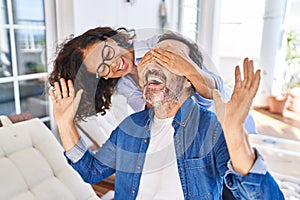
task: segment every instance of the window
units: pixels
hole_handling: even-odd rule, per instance
[[[34,117],[38,117],[47,123],[49,121],[48,96],[46,92],[47,66],[45,46],[46,44],[45,27],[44,6],[44,0],[0,0],[0,28],[1,32],[0,39],[0,91],[0,115],[5,115],[18,114],[22,112],[30,112]]]
[[[179,0],[179,26],[179,32],[188,37],[194,41],[197,41],[198,37],[198,26],[199,6],[199,1],[197,0]]]
[[[259,57],[263,24],[263,17],[264,11],[265,1],[259,0],[255,0],[249,1],[243,0],[239,1],[233,0],[227,0],[226,2],[222,2],[221,7],[221,20],[219,38],[220,36],[219,52],[221,57],[233,57],[242,58],[246,56],[257,58]]]
[[[297,32],[297,34],[300,34],[300,11],[299,13],[300,7],[300,0],[289,0],[288,2],[287,11],[286,9],[285,26],[286,30],[293,30]]]

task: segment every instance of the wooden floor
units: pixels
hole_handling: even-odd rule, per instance
[[[254,108],[251,112],[254,118],[257,128],[258,134],[250,135],[250,139],[252,146],[255,146],[263,156],[269,171],[273,176],[277,182],[287,200],[300,200],[300,173],[299,169],[300,163],[300,113],[297,113],[286,110],[283,115],[274,114],[269,112],[267,109],[259,108]]]
[[[288,110],[285,110],[283,115],[274,114],[269,112],[267,109],[263,108],[255,108],[251,110],[251,111],[257,127],[258,134],[264,134],[262,135],[272,136],[276,137],[289,139],[293,140],[300,141],[300,113],[293,112]]]

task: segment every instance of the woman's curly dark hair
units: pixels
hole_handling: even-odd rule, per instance
[[[126,48],[132,48],[132,40],[135,36],[135,30],[127,30],[126,28],[122,27],[115,30],[109,27],[96,27],[98,28],[91,29],[76,37],[72,37],[68,39],[60,45],[58,46],[53,64],[53,69],[48,78],[49,84],[52,85],[61,78],[68,80],[72,80],[74,84],[76,93],[80,89],[84,90],[82,97],[75,119],[76,121],[85,119],[86,117],[94,115],[98,113],[105,115],[107,109],[109,109],[111,105],[111,97],[115,90],[115,87],[119,78],[112,78],[105,80],[104,78],[96,79],[94,74],[89,73],[84,65],[83,60],[84,58],[83,53],[85,49],[99,41],[105,41],[107,37],[111,38],[117,42],[119,46]]]

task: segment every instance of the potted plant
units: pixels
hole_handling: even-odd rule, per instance
[[[272,95],[268,97],[268,100],[269,110],[271,113],[283,115],[284,111],[286,108],[288,97],[289,96],[285,93],[284,93],[280,95]]]
[[[283,113],[286,107],[291,110],[295,111],[299,109],[300,112],[300,53],[298,49],[300,44],[299,40],[299,36],[296,31],[292,30],[286,33],[286,40],[285,63],[285,68],[283,72],[283,78],[282,82],[280,95],[270,96],[268,100],[269,104],[269,108],[270,112],[283,115]]]
[[[300,46],[300,42],[299,35],[296,31],[292,30],[292,31],[287,32],[287,39],[286,58],[287,68],[285,72],[285,80],[287,89],[289,96],[289,102],[288,109],[293,111],[300,112],[300,52],[299,50]]]

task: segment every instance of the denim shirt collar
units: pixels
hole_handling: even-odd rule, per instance
[[[173,121],[179,125],[185,127],[187,123],[188,120],[190,119],[192,111],[191,113],[191,111],[195,105],[196,103],[194,100],[193,95],[186,99],[186,100],[177,112],[175,116]],[[150,125],[154,118],[154,108],[150,108],[152,109],[149,109],[149,118],[146,123],[146,125]]]
[[[187,123],[187,122],[191,117],[191,111],[194,107],[196,103],[193,98],[193,96],[190,96],[184,103],[181,107],[176,114],[174,118],[174,122],[175,122],[181,126],[185,127]]]

